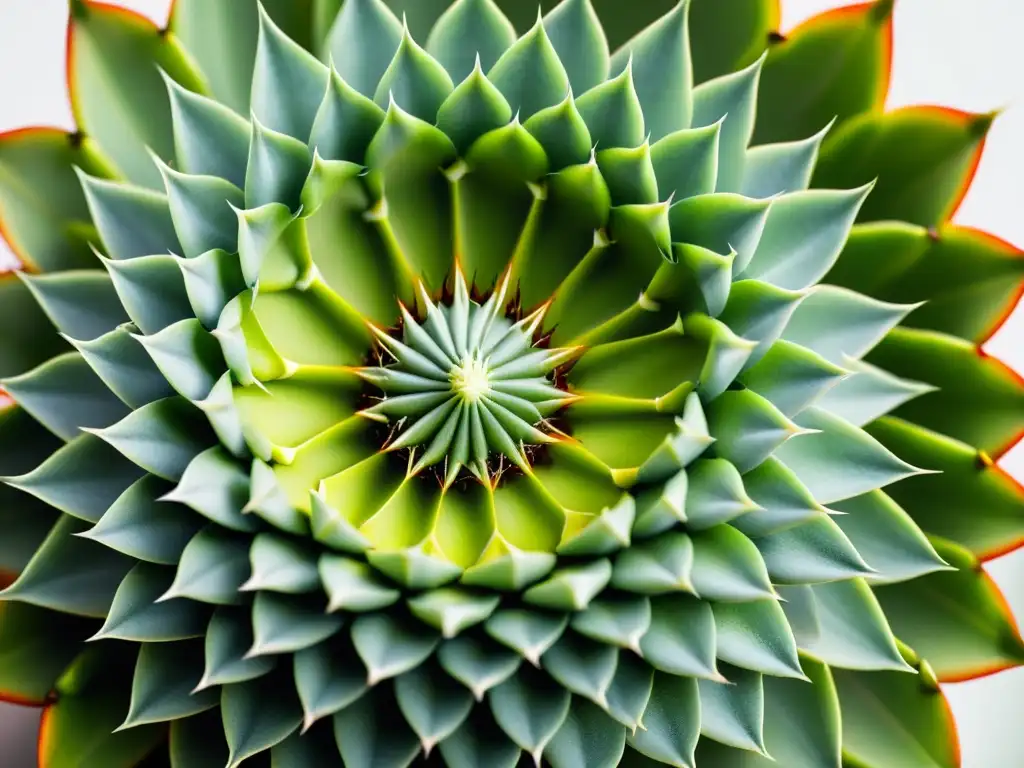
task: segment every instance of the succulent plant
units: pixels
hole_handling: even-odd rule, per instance
[[[819,768],[959,765],[955,731],[939,685],[1021,664],[1024,646],[998,590],[980,565],[1024,541],[1023,492],[994,462],[1024,428],[1024,387],[1005,366],[979,349],[1020,294],[1024,260],[1012,246],[949,222],[975,170],[991,117],[923,107],[884,113],[893,0],[822,14],[782,38],[774,0],[545,1],[540,9],[517,0],[176,0],[167,31],[112,5],[70,0],[68,80],[79,133],[34,128],[0,136],[1,224],[22,268],[0,276],[0,374],[8,397],[0,414],[0,565],[8,575],[0,606],[0,691],[7,700],[44,707],[39,760],[46,767],[388,766],[647,765]]]

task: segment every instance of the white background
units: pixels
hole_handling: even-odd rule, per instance
[[[1006,108],[993,127],[976,180],[955,221],[982,228],[1024,248],[1024,2],[1020,0],[898,0],[895,13],[895,53],[889,107],[926,102],[978,112]],[[73,125],[65,94],[63,45],[68,0],[0,0],[0,132],[28,124],[46,124],[71,129]],[[1024,668],[985,679],[945,687],[960,726],[965,768],[1011,768],[1024,765]],[[35,712],[0,705],[0,764],[8,768],[28,768],[36,763],[21,734],[34,728]],[[1024,373],[1024,303],[986,347],[988,351]],[[1024,550],[990,565],[989,570],[1004,589],[1017,616],[1024,617],[1024,554]],[[849,0],[783,0],[783,32],[816,12],[848,4]],[[119,4],[140,11],[163,25],[170,0],[116,0]],[[1024,479],[1024,445],[1003,458],[1002,463],[1017,479]],[[0,268],[7,255],[0,244]]]

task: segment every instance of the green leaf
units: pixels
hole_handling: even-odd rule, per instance
[[[299,543],[272,533],[261,533],[256,536],[250,550],[250,560],[252,567],[252,575],[243,587],[244,590],[263,590],[291,594],[297,594],[313,591],[320,586],[320,581],[315,554],[308,548]]]
[[[301,192],[310,168],[311,160],[309,149],[305,142],[262,125],[254,115],[252,119],[252,129],[245,187],[245,205],[247,209],[255,209],[274,203],[283,204],[293,211],[299,204]]]
[[[132,324],[125,324],[91,341],[72,341],[74,346],[111,391],[130,407],[135,408],[171,395],[174,391],[155,364],[152,358],[137,340],[139,329]]]
[[[760,507],[733,521],[733,526],[749,536],[761,536],[786,529],[801,523],[810,521],[826,513],[825,509],[819,504],[791,470],[774,457],[769,457],[766,461],[743,477],[744,488],[754,503]]]
[[[486,133],[508,124],[512,117],[512,110],[502,94],[486,77],[479,66],[475,66],[468,76],[458,84],[437,110],[436,125],[449,137],[460,154],[464,153],[475,140]],[[548,110],[542,110],[534,119],[538,119]],[[478,4],[480,0],[467,0]]]
[[[569,86],[569,78],[549,37],[539,13],[533,27],[508,48],[504,52],[487,73],[488,78],[507,99],[512,109],[524,120],[544,108],[560,102],[564,97]]]
[[[491,638],[518,652],[535,666],[539,666],[541,655],[555,643],[568,626],[568,617],[529,609],[505,609],[493,614],[485,623],[485,630]]]
[[[121,729],[134,728],[144,724],[174,721],[211,709],[218,704],[218,696],[212,691],[194,692],[193,687],[199,676],[202,666],[203,651],[202,642],[192,642],[171,643],[145,643],[140,648],[133,681],[131,701],[128,714]]]
[[[730,193],[715,193],[680,200],[671,207],[669,218],[673,242],[683,242],[701,246],[719,254],[736,253],[732,274],[738,275],[746,268],[753,256],[765,226],[771,204],[770,200],[755,200]]]
[[[547,579],[527,589],[523,596],[525,602],[555,610],[583,610],[606,586],[611,578],[612,568],[608,560],[600,559],[586,565],[568,566],[557,569]]]
[[[764,712],[764,694],[762,676],[758,673],[723,665],[722,672],[729,682],[698,680],[698,689],[700,697],[701,734],[720,743],[755,752],[765,754],[763,730]]]
[[[210,613],[204,606],[182,599],[159,601],[173,582],[174,569],[148,563],[138,563],[128,572],[118,586],[103,625],[92,639],[113,639],[144,643],[157,643],[203,637]]]
[[[247,681],[265,675],[276,667],[277,659],[273,656],[248,656],[253,644],[253,633],[249,606],[244,608],[216,608],[207,628],[205,643],[205,665],[203,675],[195,690],[200,691],[216,686]]]
[[[500,601],[499,597],[476,594],[459,589],[449,587],[426,592],[409,599],[407,603],[414,616],[439,630],[444,638],[451,639],[473,625],[484,621],[494,612]]]
[[[350,705],[367,691],[366,672],[354,650],[350,641],[342,636],[336,636],[330,640],[299,651],[294,656],[293,668],[295,683],[303,710],[303,733],[309,730],[317,720],[332,715]]]
[[[572,628],[577,632],[599,642],[630,649],[637,649],[641,639],[649,629],[652,618],[652,610],[650,600],[645,597],[636,598],[631,597],[622,599],[610,599],[595,601],[584,611],[574,614],[572,620]]]
[[[718,177],[721,124],[717,123],[705,127],[680,130],[666,135],[652,145],[650,150],[651,160],[657,180],[658,195],[665,198],[672,196],[680,200],[714,192]]]
[[[946,568],[947,564],[941,558],[918,526],[906,512],[882,491],[874,491],[835,504],[834,509],[842,514],[836,515],[833,519],[848,537],[864,560],[875,572],[868,577],[871,584],[880,584],[910,580]],[[970,525],[977,525],[976,518]]]
[[[595,87],[607,79],[610,64],[609,49],[605,30],[591,0],[566,0],[556,4],[543,18],[544,27],[566,71],[571,88],[577,93],[583,93]]]
[[[0,339],[0,376],[4,377],[21,374],[60,352],[67,351],[67,344],[52,329],[47,318],[27,287],[17,277],[17,273],[8,272],[0,275],[0,322],[5,328],[40,329],[42,333],[27,332],[5,333]]]
[[[309,145],[322,159],[361,162],[369,144],[384,118],[384,111],[369,98],[359,93],[340,76],[336,70],[332,69],[327,89],[312,126]]]
[[[125,310],[143,334],[154,334],[180,321],[192,319],[194,315],[185,290],[184,281],[175,257],[168,254],[158,254],[121,261],[103,260]]]
[[[974,556],[955,544],[936,539],[934,543],[938,554],[956,570],[929,574],[905,583],[875,587],[875,593],[896,634],[925,658],[942,682],[953,682],[972,679],[1024,663],[1024,646],[1010,609],[998,587]]]
[[[172,397],[150,403],[131,413],[123,419],[107,428],[85,430],[110,444],[121,454],[146,471],[170,481],[180,480],[189,463],[215,441],[201,414],[192,404],[181,398]]]
[[[248,116],[259,25],[258,4],[247,0],[234,0],[212,7],[203,0],[174,0],[168,27],[177,35],[206,77],[213,95],[240,115]],[[307,0],[261,0],[260,4],[287,36],[307,48],[311,47],[311,3]]]
[[[769,534],[755,540],[774,583],[785,584],[799,584],[834,581],[869,575],[871,571],[852,544],[839,527],[828,515],[818,514],[810,520]]]
[[[239,187],[217,176],[184,174],[172,169],[161,161],[154,160],[160,170],[168,197],[168,202],[177,235],[182,246],[182,256],[193,258],[209,250],[217,248],[232,252],[236,250],[238,236],[237,221],[233,209],[244,205],[244,194]]]
[[[533,756],[535,763],[539,763],[541,755],[568,715],[571,697],[568,691],[539,670],[524,666],[514,676],[491,690],[488,696],[491,711],[497,723],[513,742]]]
[[[847,191],[815,190],[785,194],[775,201],[770,209],[765,227],[752,260],[744,271],[743,276],[756,278],[787,289],[800,290],[815,284],[826,274],[840,254],[858,212],[871,190],[870,185]]]
[[[863,112],[877,112],[882,108],[888,90],[892,35],[891,12],[894,3],[884,0],[835,10],[811,17],[770,48],[762,75],[758,105],[758,119],[754,139],[756,144],[798,140],[814,134],[835,118],[845,121]]]
[[[381,613],[371,613],[356,618],[352,624],[351,633],[353,643],[368,672],[368,684],[372,686],[382,680],[397,676],[423,663],[434,651],[441,637],[435,633],[426,630],[418,623]]]
[[[816,403],[821,408],[848,421],[856,426],[863,426],[892,411],[908,401],[934,391],[931,385],[898,377],[882,369],[859,360],[853,360],[846,358],[844,362],[851,375],[826,392]]]
[[[343,3],[340,13],[335,17],[325,42],[325,50],[341,77],[357,91],[366,96],[372,98],[379,82],[390,63],[401,41],[403,28],[401,23],[382,0],[356,0]]]
[[[718,126],[719,131],[719,146],[716,189],[721,192],[739,192],[744,178],[745,155],[754,130],[757,89],[764,58],[763,56],[745,69],[709,81],[693,90],[693,116],[691,122],[693,128]]]
[[[697,751],[697,764],[728,768],[768,768],[774,764],[797,768],[839,768],[841,761],[841,740],[840,709],[833,679],[828,667],[804,655],[801,659],[810,681],[765,676],[763,680],[764,694],[764,734],[768,757],[726,747],[709,740],[702,740]]]
[[[713,606],[716,653],[719,659],[739,667],[778,677],[805,679],[798,657],[796,643],[782,608],[776,600],[767,599],[746,603],[718,603]]]
[[[813,592],[819,631],[814,641],[804,644],[803,649],[831,667],[847,669],[912,671],[905,663],[897,647],[897,642],[884,612],[864,579],[856,578],[848,580],[810,586]]]
[[[400,593],[377,578],[371,568],[364,563],[340,556],[324,555],[320,559],[319,570],[324,587],[329,597],[328,611],[343,610],[354,612],[374,611],[392,604],[399,599]]]
[[[109,275],[97,269],[83,270],[69,270],[52,274],[32,275],[25,272],[16,273],[27,287],[57,330],[68,337],[85,341],[91,341],[113,330],[129,319],[120,303]],[[97,266],[94,255],[90,266]]]
[[[327,614],[323,609],[323,602],[320,597],[300,598],[295,595],[284,595],[261,591],[256,593],[252,606],[253,644],[248,655],[261,655],[291,653],[312,647],[336,634],[344,624],[343,616]]]
[[[334,729],[339,751],[344,764],[366,766],[409,766],[419,753],[421,746],[416,734],[410,729],[403,719],[395,716],[398,706],[391,686],[377,686],[369,692],[334,716]]]
[[[145,17],[115,6],[73,0],[68,30],[68,86],[73,115],[80,129],[88,134],[128,179],[135,183],[160,188],[159,175],[148,154],[150,148],[167,161],[171,158],[174,150],[169,102],[159,69],[191,91],[204,91],[205,84],[173,33],[163,32]]]
[[[195,457],[186,469],[177,486],[169,493],[164,495],[160,500],[177,502],[187,506],[208,519],[230,530],[248,532],[255,530],[258,526],[258,520],[241,512],[249,500],[249,476],[226,451],[218,446],[207,450]]]
[[[762,145],[747,150],[744,162],[742,183],[739,190],[743,195],[756,198],[767,198],[785,193],[806,190],[810,183],[821,145],[832,124],[807,139]]]
[[[1024,268],[1024,260],[1015,246],[976,229],[946,224],[932,230],[899,222],[876,222],[855,226],[839,260],[827,276],[827,281],[869,294],[883,300],[907,304],[927,302],[910,313],[902,324],[954,335],[980,344],[987,340],[1016,304]]]
[[[894,452],[938,473],[911,477],[890,487],[887,492],[914,520],[924,531],[956,542],[986,560],[1016,549],[1024,539],[1024,511],[1021,506],[1022,491],[1019,483],[984,454],[967,445],[896,418],[884,417],[870,426],[869,432]]]
[[[98,153],[92,142],[56,129],[34,128],[9,132],[0,136],[0,211],[5,239],[26,269],[42,272],[95,267],[95,260],[87,242],[94,238],[88,210],[73,170],[77,167],[94,176],[112,176],[112,171]]]
[[[637,147],[645,142],[645,114],[635,87],[631,62],[619,75],[596,86],[575,98],[575,103],[589,130],[593,145],[608,149]]]
[[[238,590],[250,574],[247,540],[211,525],[197,533],[183,551],[173,584],[161,599],[183,597],[216,605],[233,605],[241,602]]]
[[[239,188],[243,188],[249,148],[250,129],[247,121],[222,103],[183,88],[174,80],[165,76],[173,121],[175,154],[178,168],[185,173],[219,177]],[[188,0],[175,3],[175,11],[192,3]],[[219,47],[230,44],[226,38]],[[250,97],[246,92],[245,101]]]
[[[433,25],[426,43],[426,51],[436,59],[456,82],[464,80],[474,68],[475,59],[479,57],[479,66],[486,70],[490,69],[504,51],[514,43],[517,36],[513,27],[493,0],[458,0],[449,5]]]
[[[720,679],[715,662],[715,626],[710,604],[689,595],[665,595],[651,598],[652,612],[650,627],[640,641],[640,654],[652,667],[667,674],[712,679]]]
[[[169,753],[172,768],[222,768],[228,762],[228,750],[219,711],[212,710],[191,717],[171,722],[170,730]]]
[[[62,672],[82,650],[82,645],[95,627],[95,622],[79,617],[13,601],[0,601],[0,697],[5,701],[31,706],[43,706]]]
[[[283,672],[276,676],[267,676],[256,680],[228,685],[222,688],[220,708],[229,751],[228,768],[236,768],[246,759],[280,743],[297,729],[301,721],[301,709],[290,679]]]
[[[622,649],[619,653],[616,671],[607,693],[606,712],[631,731],[639,727],[651,696],[655,671],[652,666],[634,651]]]
[[[519,667],[522,660],[519,655],[484,638],[466,632],[458,637],[447,640],[438,649],[437,660],[445,671],[468,688],[479,703],[487,691],[510,677]]]
[[[395,55],[379,81],[373,98],[378,106],[386,109],[393,100],[399,104],[405,111],[422,120],[432,123],[440,106],[451,93],[454,87],[450,76],[443,66],[414,41],[406,28]]]
[[[142,470],[129,462],[97,437],[85,433],[63,446],[32,471],[20,476],[3,478],[7,484],[33,495],[50,505],[77,518],[93,523],[97,521],[123,491],[143,474]]]
[[[0,384],[10,397],[48,429],[65,441],[73,440],[81,430],[107,427],[129,414],[126,407],[101,381],[78,352],[71,352],[56,357],[27,373],[17,377],[2,380]],[[69,391],[68,382],[74,382],[74,389]]]
[[[90,214],[107,253],[113,259],[124,260],[147,255],[180,252],[181,248],[171,217],[168,201],[164,194],[155,190],[165,188],[153,160],[147,158],[156,176],[155,189],[145,188],[126,183],[105,180],[87,175],[83,170],[76,168],[78,179],[83,190]]]
[[[116,649],[96,647],[80,655],[57,683],[55,701],[43,711],[39,735],[39,763],[50,768],[82,768],[88,765],[101,765],[113,768],[133,768],[166,738],[166,730],[156,726],[143,726],[123,732],[114,732],[123,720],[129,706],[130,678],[130,659],[118,658]]]
[[[178,259],[177,263],[182,272],[187,296],[196,316],[207,330],[215,330],[221,314],[232,298],[244,290],[245,286],[240,261],[236,255],[216,248],[191,259]]]
[[[694,678],[655,672],[652,693],[643,717],[643,728],[627,735],[627,743],[634,749],[659,763],[691,768],[695,767],[694,752],[700,735],[701,717],[697,682]]]
[[[689,25],[695,83],[702,83],[714,77],[734,72],[753,62],[762,52],[771,33],[778,31],[781,16],[778,0],[692,0]]]
[[[625,550],[617,556],[613,570],[612,585],[620,589],[640,594],[652,595],[678,591],[693,592],[691,573],[693,561],[693,543],[689,536],[682,532],[666,533],[635,545]]]
[[[793,445],[807,439],[800,427],[782,414],[771,402],[750,390],[728,390],[707,405],[708,431],[716,437],[715,447],[717,455],[732,463],[742,474],[755,468],[772,454],[783,450],[785,445]]]
[[[819,503],[826,504],[859,495],[888,485],[899,480],[930,471],[916,468],[896,456],[869,434],[838,417],[813,407],[802,412],[799,417],[802,428],[819,431],[804,434],[780,446],[774,455],[794,472]]]
[[[852,187],[878,178],[877,185],[860,211],[859,221],[901,220],[927,227],[939,226],[949,220],[965,195],[975,172],[994,114],[977,115],[939,107],[909,107],[882,114],[868,114],[851,121],[835,132],[823,148],[812,182],[815,187]]]
[[[708,458],[695,460],[688,468],[689,488],[687,493],[685,509],[687,527],[691,532],[712,528],[758,508],[755,502],[748,496],[744,486],[745,482],[733,465],[723,459]]]
[[[705,600],[716,601],[742,601],[773,597],[774,593],[765,564],[756,546],[743,534],[731,526],[722,524],[693,534],[694,560],[691,575],[695,593]]]
[[[833,673],[842,713],[842,745],[844,754],[863,766],[914,765],[923,768],[953,768],[961,763],[953,716],[943,694],[935,683],[926,676],[887,671],[879,672],[846,671],[837,669]],[[924,663],[912,658],[914,667]]]
[[[404,112],[396,103],[390,103],[383,123],[367,150],[365,163],[374,170],[369,179],[376,195],[386,195],[386,208],[379,220],[393,237],[398,248],[417,272],[423,276],[428,288],[439,288],[446,279],[451,267],[453,234],[452,229],[452,203],[449,182],[440,169],[448,166],[455,159],[455,147],[441,130]]]
[[[270,768],[315,768],[327,761],[337,760],[338,754],[337,743],[331,726],[326,724],[307,732],[294,732],[287,738],[270,749]]]
[[[607,707],[607,694],[615,675],[619,653],[614,646],[591,640],[572,631],[563,635],[542,657],[543,669],[558,683],[574,694],[584,697],[603,707]]]
[[[433,661],[429,661],[395,679],[394,691],[398,706],[402,714],[419,739],[425,755],[429,755],[435,745],[455,732],[467,718],[473,706],[473,697]]]
[[[681,0],[669,11],[617,48],[611,60],[610,71],[617,74],[631,67],[647,128],[654,142],[675,131],[690,127],[694,109],[692,88],[693,82],[688,21],[690,0]],[[607,31],[613,27],[605,20],[604,26]]]
[[[915,423],[972,445],[992,455],[1000,455],[1018,440],[1020,433],[1020,415],[1024,406],[1024,389],[1019,375],[997,359],[987,355],[973,344],[954,337],[930,331],[901,328],[890,333],[870,354],[869,361],[896,375],[912,377],[936,388],[895,409],[892,416]],[[963,417],[963,403],[972,403],[970,419]]]
[[[309,138],[312,125],[326,88],[329,71],[323,64],[286,35],[260,5],[258,41],[253,72],[251,107],[254,118],[273,131],[291,136],[303,142]]]
[[[835,364],[842,364],[844,356],[859,359],[876,345],[913,307],[882,302],[847,289],[828,285],[819,285],[812,288],[793,314],[783,334],[783,338],[813,351]]]
[[[626,730],[594,704],[578,699],[574,699],[567,717],[545,750],[545,758],[555,768],[589,768],[593,766],[617,766],[624,750]]]

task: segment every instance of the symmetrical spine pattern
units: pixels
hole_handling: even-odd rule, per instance
[[[763,55],[772,3],[755,0],[654,2],[629,24],[618,4],[586,0],[545,3],[534,21],[512,0],[273,2],[178,0],[173,31],[161,34],[103,4],[72,0],[69,57],[83,135],[19,149],[18,138],[0,144],[0,164],[82,185],[37,212],[0,174],[0,212],[27,268],[0,284],[0,299],[26,317],[0,348],[0,372],[11,401],[0,413],[0,470],[7,472],[0,565],[14,572],[0,604],[0,692],[22,702],[46,702],[40,765],[305,766],[517,766],[522,760],[563,768],[622,765],[839,767],[954,766],[960,759],[938,683],[1024,662],[1024,645],[979,562],[1014,546],[1024,533],[1021,491],[992,461],[1021,431],[1024,393],[1017,378],[971,345],[1018,288],[1020,255],[964,230],[942,229],[990,120],[869,112],[885,76],[864,68],[883,53],[892,0],[826,16]],[[808,85],[804,102],[779,88],[788,68],[839,81]],[[916,130],[937,137],[915,161],[896,152]],[[845,47],[857,69],[807,66]],[[723,42],[701,49],[694,25]],[[139,72],[114,77],[122,58]]]

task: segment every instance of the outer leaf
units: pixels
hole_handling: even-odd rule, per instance
[[[43,712],[39,737],[39,764],[48,768],[81,768],[88,765],[101,765],[113,768],[133,768],[165,738],[165,730],[155,726],[145,726],[114,734],[128,710],[130,686],[130,659],[118,658],[116,649],[96,647],[79,656],[57,684],[57,699]]]
[[[980,344],[990,337],[1017,303],[1024,278],[1024,257],[1017,247],[979,230],[947,224],[933,230],[900,222],[876,222],[854,226],[846,246],[837,263],[825,278],[826,282],[842,285],[886,301],[908,304],[926,301],[904,320],[905,325],[930,329],[954,335]]]
[[[200,75],[191,63],[173,34],[163,33],[147,18],[118,7],[86,0],[72,0],[68,36],[68,83],[73,114],[80,128],[90,136],[127,178],[135,183],[160,189],[160,177],[147,152],[147,147],[166,160],[171,160],[174,150],[169,101],[157,67],[190,90],[201,91],[205,87]]]
[[[853,187],[878,178],[877,186],[860,211],[859,221],[901,220],[927,227],[934,227],[949,220],[964,197],[979,163],[985,138],[995,115],[976,115],[938,107],[908,107],[881,115],[871,114],[860,117],[836,131],[823,148],[812,182],[815,187]]]
[[[301,721],[301,710],[291,679],[283,674],[279,676],[270,675],[257,680],[225,686],[222,690],[221,701],[221,714],[230,754],[227,768],[235,768],[245,760],[281,742],[297,729]]]
[[[735,72],[752,63],[763,51],[770,34],[778,30],[781,15],[779,0],[692,0],[689,23],[693,64],[694,82],[701,83],[717,76]]]
[[[965,442],[993,455],[1000,455],[1017,442],[1024,427],[1024,379],[1005,364],[986,354],[973,344],[947,335],[929,331],[899,328],[890,333],[868,356],[871,362],[897,375],[912,377],[936,388],[896,409],[892,415]],[[970,404],[969,419],[964,411],[964,404]]]
[[[173,0],[169,27],[181,41],[204,74],[214,97],[241,115],[248,117],[252,81],[258,34],[258,7],[250,0],[229,0],[212,5],[204,0]],[[307,48],[312,48],[312,0],[261,0],[261,5],[287,36]]]
[[[25,268],[40,271],[94,267],[96,262],[87,245],[93,231],[83,197],[74,175],[73,166],[78,166],[94,177],[108,175],[112,172],[98,154],[91,140],[84,140],[56,129],[44,128],[28,128],[0,134],[0,231]]]
[[[869,427],[870,433],[892,450],[923,466],[941,473],[909,478],[890,487],[888,492],[910,515],[924,531],[956,542],[984,559],[991,559],[1016,548],[1024,541],[1024,488],[1006,472],[972,447],[896,418],[884,417]]]
[[[754,143],[759,144],[803,139],[818,132],[836,117],[843,121],[863,112],[881,110],[888,90],[892,36],[892,0],[876,1],[841,8],[812,17],[772,47],[762,75]]]
[[[115,591],[132,564],[130,559],[75,535],[88,527],[78,519],[65,515],[57,523],[18,578],[0,594],[5,598],[80,616],[99,618],[106,616],[114,597]]]
[[[40,329],[41,333],[11,332],[0,334],[0,377],[14,376],[24,373],[55,355],[68,350],[66,342],[53,332],[51,323],[25,284],[20,281],[14,272],[0,273],[0,323],[6,329]]]
[[[960,756],[954,721],[946,700],[925,667],[919,676],[897,672],[854,672],[835,670],[834,675],[842,713],[843,751],[855,765],[871,768],[881,768],[896,765],[919,766],[923,768],[954,768],[960,765]],[[911,658],[916,667],[921,663]]]
[[[85,619],[14,601],[0,602],[0,700],[28,706],[43,706],[61,673],[81,651],[82,645],[95,627],[95,623]]]
[[[936,549],[946,562],[958,570],[927,575],[904,583],[876,587],[875,592],[896,633],[926,658],[941,681],[950,682],[973,679],[1024,663],[1024,645],[1009,607],[997,586],[971,554],[955,544],[935,539]]]

